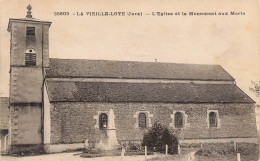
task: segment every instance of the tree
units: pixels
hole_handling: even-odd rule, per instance
[[[249,87],[249,90],[254,93],[255,93],[256,97],[259,97],[260,95],[260,85],[259,87],[260,81],[259,82],[259,84],[258,84],[253,81],[251,81],[252,87]],[[259,101],[260,103],[260,100]]]
[[[161,123],[157,122],[156,122],[148,132],[144,134],[142,145],[143,146],[147,146],[148,148],[148,149],[157,151],[161,152],[165,152],[165,146],[167,143],[168,147],[168,150],[169,154],[173,154],[179,152],[177,151],[178,147],[178,141],[177,137],[168,130],[168,128],[164,127]]]

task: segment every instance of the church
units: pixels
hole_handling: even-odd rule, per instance
[[[48,153],[58,152],[83,148],[86,138],[91,142],[96,142],[106,139],[109,130],[110,111],[113,111],[115,138],[118,144],[130,142],[141,143],[144,134],[154,123],[158,121],[165,126],[178,137],[180,144],[205,143],[240,142],[258,143],[256,124],[254,101],[236,85],[235,79],[224,69],[219,65],[183,64],[171,63],[100,60],[66,59],[49,58],[49,31],[51,22],[33,18],[31,14],[31,6],[27,6],[28,10],[26,18],[9,18],[8,31],[10,35],[10,78],[8,136],[8,151],[15,152],[27,150],[43,150]]]

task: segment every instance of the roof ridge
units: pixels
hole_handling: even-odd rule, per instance
[[[185,65],[199,65],[204,66],[202,65],[207,66],[218,66],[222,67],[218,64],[202,64],[188,63],[184,63],[168,62],[154,62],[150,61],[152,62],[146,61],[138,61],[122,60],[114,60],[98,59],[81,59],[75,58],[77,59],[61,58],[51,58],[49,59],[56,60],[78,60],[93,61],[107,61],[122,62],[127,62],[142,63],[151,63],[166,64],[170,64]]]

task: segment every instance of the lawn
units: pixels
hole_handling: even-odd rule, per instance
[[[115,150],[103,150],[95,151],[87,152],[83,152],[81,155],[81,157],[86,158],[103,157],[112,156],[120,156],[121,154],[121,149],[117,149]],[[141,150],[126,150],[125,154],[123,155],[127,156],[142,155],[146,154],[145,153],[145,152]],[[151,155],[154,153],[152,152],[147,152],[147,155]]]
[[[232,155],[225,156],[225,155],[214,157],[208,157],[199,155],[195,155],[195,160],[193,161],[237,161],[236,158],[236,156]]]
[[[199,155],[195,155],[195,159],[192,161],[238,161],[235,159],[237,159],[235,155],[225,155],[212,157],[208,157]],[[184,155],[169,155],[167,156],[163,155],[165,156],[158,156],[154,158],[149,159],[146,161],[187,161],[187,157]],[[251,156],[241,156],[241,161],[259,161]]]

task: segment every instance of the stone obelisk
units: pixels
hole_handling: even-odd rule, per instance
[[[115,117],[113,109],[110,109],[108,113],[108,120],[107,135],[107,145],[106,149],[108,150],[117,149],[118,145],[118,143],[116,135],[115,120],[114,122]]]

